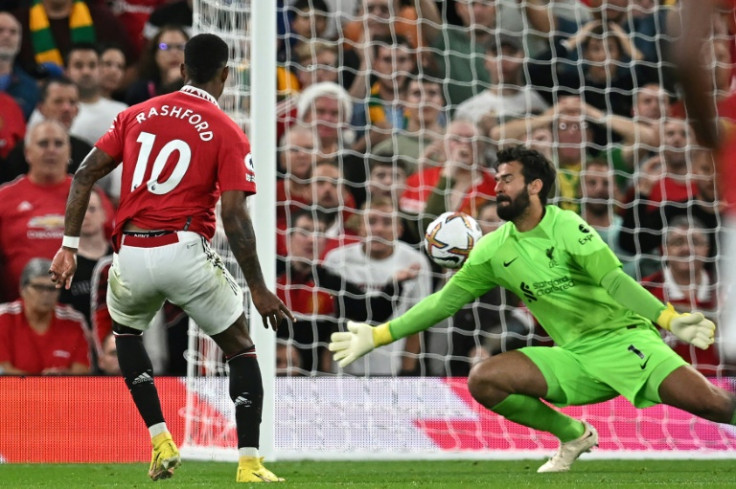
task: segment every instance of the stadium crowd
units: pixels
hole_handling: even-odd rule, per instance
[[[719,299],[719,243],[728,204],[719,198],[716,156],[699,145],[688,122],[666,54],[672,35],[667,32],[679,20],[676,0],[352,0],[278,0],[278,79],[277,292],[299,320],[282,325],[278,332],[277,372],[282,375],[323,375],[339,371],[326,350],[329,335],[349,319],[377,324],[399,315],[441,285],[451,273],[432,264],[420,247],[426,225],[444,211],[462,211],[477,218],[486,233],[501,224],[495,209],[495,180],[491,167],[497,151],[520,143],[538,150],[553,162],[559,172],[551,202],[581,215],[605,239],[621,261],[625,271],[661,299],[684,311],[699,310],[718,323]],[[18,0],[3,2],[0,11],[0,271],[0,369],[9,374],[118,374],[105,296],[112,251],[109,240],[120,184],[120,173],[110,174],[93,195],[82,229],[78,271],[71,289],[60,293],[40,271],[60,245],[70,175],[124,107],[182,88],[180,67],[192,24],[192,0]],[[550,341],[517,297],[497,288],[431,330],[370,354],[347,371],[359,375],[467,375],[473,363],[499,352]],[[703,56],[704,69],[712,69],[714,103],[727,107],[733,94],[736,27],[732,8],[715,17],[712,43]],[[184,375],[187,319],[176,306],[167,305],[146,341],[158,374]],[[721,355],[720,342],[700,352],[663,331],[670,346],[707,376],[733,374],[736,359]],[[89,353],[79,354],[80,337]]]

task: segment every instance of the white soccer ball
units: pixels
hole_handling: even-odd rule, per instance
[[[475,244],[482,236],[482,231],[477,221],[468,215],[460,212],[445,212],[428,225],[425,235],[424,244],[428,256],[437,264],[446,268],[457,269],[463,265]]]

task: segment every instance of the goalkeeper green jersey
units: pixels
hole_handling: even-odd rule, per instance
[[[465,304],[500,284],[520,297],[556,343],[560,346],[565,346],[584,336],[626,327],[635,324],[651,324],[665,308],[663,304],[621,270],[621,263],[592,227],[574,213],[550,205],[545,208],[545,214],[540,223],[528,232],[519,232],[513,223],[509,222],[481,239],[474,248],[465,264],[442,289],[423,300],[402,316],[389,322],[389,331],[394,340],[425,329],[453,314]]]
[[[480,240],[459,272],[452,277],[451,282],[477,297],[497,285],[501,285],[519,296],[557,345],[563,346],[584,335],[603,330],[609,330],[649,321],[616,301],[601,284],[602,277],[622,265],[619,260],[591,226],[575,213],[548,204],[541,222],[528,232],[519,232],[511,221]]]

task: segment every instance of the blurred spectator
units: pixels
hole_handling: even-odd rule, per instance
[[[387,277],[393,277],[410,267],[417,272],[416,277],[405,281],[400,293],[393,296],[391,300],[395,301],[391,317],[399,316],[417,302],[431,293],[431,281],[429,263],[424,255],[397,239],[401,232],[401,222],[397,217],[396,207],[392,201],[380,198],[366,203],[360,224],[360,232],[364,241],[339,247],[329,252],[325,257],[324,266],[335,274],[340,275],[347,281],[362,285],[368,298],[383,294],[382,289],[385,285]],[[390,375],[415,373],[419,367],[417,356],[420,350],[420,340],[418,335],[413,335],[403,340],[395,342],[391,347],[378,350],[357,361],[344,370],[348,373],[359,375]],[[366,321],[376,324],[391,318],[379,319],[370,310]],[[341,296],[337,300],[344,300],[346,296]]]
[[[711,261],[706,264],[708,268],[713,268],[712,260],[718,255],[718,238],[717,233],[722,224],[720,205],[716,191],[715,172],[712,153],[702,149],[692,151],[692,172],[689,176],[694,185],[693,196],[679,200],[660,203],[658,207],[651,206],[651,199],[647,196],[651,194],[651,188],[661,181],[662,169],[660,158],[655,157],[643,166],[657,165],[660,171],[642,182],[637,189],[638,198],[626,209],[620,239],[621,247],[629,253],[657,253],[662,243],[662,233],[677,216],[693,217],[703,224],[702,230],[708,238]]]
[[[189,38],[188,34],[182,27],[174,25],[164,25],[150,41],[141,56],[139,66],[139,78],[128,87],[125,102],[130,106],[147,100],[156,96],[176,91],[183,86],[181,67],[184,61],[184,47]]]
[[[554,144],[551,158],[557,169],[557,202],[560,207],[580,213],[580,173],[583,163],[588,157],[588,150],[592,149],[591,145],[593,133],[582,111],[584,105],[579,97],[570,96],[561,98],[557,104],[538,116],[510,121],[493,129],[491,133],[492,140],[499,141],[499,146],[503,147],[524,142],[536,129],[547,128],[552,132]]]
[[[613,113],[628,117],[631,113],[633,88],[635,87],[632,60],[637,61],[641,56],[618,24],[611,24],[610,30],[605,28],[597,21],[593,21],[581,28],[576,35],[560,43],[528,64],[529,80],[549,104],[558,103],[563,96],[578,96],[588,104],[607,113]],[[577,49],[578,45],[581,53],[581,60],[569,61],[565,62],[565,52]],[[598,141],[604,145],[606,141]]]
[[[104,228],[107,217],[98,190],[93,190],[84,219],[82,223],[79,246],[77,254],[77,269],[70,289],[63,289],[59,302],[72,306],[76,310],[83,314],[88,325],[92,325],[90,306],[90,295],[93,270],[97,263],[103,256],[111,255],[113,251],[110,242],[106,237]]]
[[[29,166],[28,174],[0,187],[0,262],[4,271],[2,283],[5,287],[4,300],[15,300],[18,296],[20,278],[23,268],[30,259],[35,257],[52,258],[56,252],[63,234],[66,203],[72,179],[67,173],[70,149],[69,138],[63,125],[55,120],[41,122],[29,129],[26,135],[26,156]]]
[[[26,128],[25,120],[22,112],[20,108],[12,97],[6,93],[0,92],[0,168],[5,167],[7,158],[14,147],[22,141],[25,134]],[[4,174],[4,170],[0,170],[0,174]]]
[[[354,143],[353,150],[360,151],[371,148],[392,135],[392,128],[401,128],[404,124],[404,110],[403,103],[407,77],[416,70],[416,59],[410,52],[410,47],[406,38],[402,36],[376,37],[371,47],[373,51],[371,69],[356,77],[355,87],[361,83],[365,86],[358,94],[351,90],[351,95],[358,100],[354,106],[353,123],[363,131],[363,137]],[[372,82],[366,98],[365,89],[372,78],[376,81]]]
[[[167,1],[158,7],[151,13],[146,22],[143,29],[143,36],[150,42],[157,43],[156,38],[159,32],[166,26],[179,26],[186,32],[187,38],[191,37],[191,33],[193,22],[193,0],[174,0],[172,1]]]
[[[145,38],[143,34],[144,28],[150,17],[156,8],[170,2],[166,0],[110,0],[106,2],[110,5],[113,12],[126,30],[136,57],[140,54],[145,44]]]
[[[75,375],[90,373],[89,344],[85,334],[86,326],[83,316],[70,307],[58,305],[57,300],[60,291],[51,280],[48,271],[51,264],[49,259],[33,258],[23,268],[19,284],[21,299],[11,303],[0,305],[0,373],[16,375]]]
[[[624,271],[632,277],[636,277],[636,270],[637,264],[632,256],[621,248],[619,238],[623,221],[622,217],[617,213],[613,205],[614,199],[614,191],[613,174],[607,161],[601,158],[597,158],[587,161],[581,173],[581,217],[594,228],[622,262]]]
[[[124,27],[103,2],[87,2],[75,0],[40,0],[30,5],[21,7],[14,13],[26,34],[23,38],[19,58],[20,65],[29,73],[59,75],[65,64],[66,55],[72,43],[83,42],[97,43],[110,42],[120,43],[129,59],[133,59],[132,46]]]
[[[319,45],[329,46],[337,53],[334,43],[324,43],[327,21],[330,11],[324,0],[296,0],[283,11],[288,20],[289,27],[279,41],[277,52],[277,57],[279,64],[277,70],[279,95],[288,95],[294,91],[298,91],[299,87],[294,86],[294,79],[295,73],[301,83],[302,79],[298,72],[306,73],[303,67],[309,66],[304,62],[307,55],[311,55],[309,45],[313,48]],[[338,82],[338,62],[326,65],[334,69],[330,70],[335,78],[328,81]],[[301,90],[307,87],[311,82],[306,84],[301,84]],[[292,66],[295,61],[302,67]]]
[[[79,111],[79,92],[77,86],[70,80],[66,78],[44,80],[41,89],[41,95],[37,109],[31,117],[27,126],[28,130],[40,122],[47,120],[54,120],[60,122],[68,133]],[[20,175],[27,173],[29,165],[26,160],[25,149],[25,140],[18,143],[8,156],[7,163],[4,168],[0,169],[0,182],[8,182]],[[69,139],[71,151],[68,172],[73,174],[92,148],[88,143],[77,137],[69,135]]]
[[[488,87],[491,81],[484,65],[484,54],[485,46],[495,34],[497,29],[495,1],[458,1],[454,3],[456,12],[462,22],[463,26],[445,25],[435,2],[423,2],[419,20],[432,48],[433,61],[441,71],[444,82],[443,91],[446,95],[446,103],[453,108]]]
[[[14,16],[6,12],[0,12],[0,91],[10,94],[22,110],[25,121],[29,118],[39,99],[39,91],[35,80],[22,69],[16,62],[16,58],[20,51],[22,31],[20,23]]]
[[[276,375],[289,377],[302,375],[302,362],[298,349],[290,342],[281,340],[277,340],[276,345]]]
[[[301,43],[295,50],[296,62],[293,71],[289,71],[289,76],[294,76],[297,82],[279,82],[279,87],[284,86],[284,90],[279,88],[279,95],[291,95],[295,92],[302,91],[315,83],[327,82],[338,83],[339,61],[337,47],[332,43],[320,40],[312,40]]]
[[[459,105],[456,109],[455,119],[467,119],[480,126],[482,122],[485,129],[483,135],[488,136],[492,127],[509,119],[523,117],[530,113],[540,113],[547,109],[548,105],[534,89],[525,82],[523,74],[524,60],[524,53],[520,38],[504,34],[492,37],[486,46],[485,61],[485,66],[490,76],[491,84],[488,88]],[[482,121],[487,117],[492,118],[490,123]]]
[[[407,85],[404,102],[404,120],[398,131],[394,131],[389,139],[382,142],[373,148],[372,154],[391,154],[400,155],[407,164],[407,176],[414,173],[423,166],[422,158],[428,148],[441,144],[445,129],[443,125],[445,118],[445,103],[440,79],[433,76],[430,72],[425,70],[424,73],[416,73],[411,75]],[[433,162],[432,158],[423,158],[428,165]]]
[[[682,215],[674,218],[666,226],[663,242],[663,251],[664,266],[662,270],[643,279],[641,284],[660,300],[671,303],[677,311],[699,311],[715,320],[717,301],[717,283],[714,276],[704,266],[709,255],[709,241],[702,223],[696,218]],[[700,350],[687,343],[683,343],[670,333],[663,332],[666,340],[674,350],[705,375],[718,375],[719,357],[715,346],[705,350]]]
[[[123,88],[125,74],[127,62],[124,51],[117,45],[113,44],[109,44],[101,48],[100,53],[100,90],[101,96],[111,100],[122,102],[125,96]]]
[[[361,99],[366,95],[368,87],[376,80],[365,78],[369,76],[375,62],[375,44],[378,39],[394,38],[400,37],[406,40],[412,49],[413,64],[427,64],[418,62],[414,49],[420,47],[417,53],[428,53],[422,46],[429,44],[429,29],[437,30],[443,23],[436,6],[434,0],[416,0],[413,6],[399,0],[359,0],[359,6],[352,20],[344,24],[342,31],[342,50],[344,54],[344,65],[347,72],[354,72],[358,74],[350,84],[345,78],[343,84],[354,98]],[[426,21],[417,17],[420,10]]]
[[[351,216],[356,210],[355,199],[345,187],[343,175],[337,163],[333,161],[322,161],[317,164],[312,174],[313,199],[312,204],[316,209],[324,214],[327,222],[326,237],[342,242],[347,235],[355,234],[349,222]]]
[[[99,138],[107,132],[118,113],[125,109],[127,105],[104,97],[101,92],[100,81],[101,76],[100,57],[96,47],[91,44],[73,44],[68,54],[68,65],[65,73],[78,86],[80,97],[79,112],[72,125],[69,133],[86,141],[91,145],[95,144]],[[119,201],[122,172],[122,164],[100,180],[98,183],[115,204]]]
[[[641,59],[648,62],[646,66],[656,66],[661,60],[661,56],[665,49],[664,42],[667,37],[667,9],[661,7],[654,2],[648,8],[641,4],[634,7],[632,0],[588,0],[593,18],[612,30],[620,28],[626,38],[631,39],[637,51],[641,53]],[[631,59],[637,59],[633,55]]]
[[[304,125],[310,125],[317,136],[317,156],[319,160],[330,159],[334,158],[352,143],[354,135],[349,128],[349,124],[352,117],[352,102],[348,93],[337,84],[329,82],[323,82],[312,85],[303,92],[298,99],[297,112],[297,120]]]
[[[330,371],[331,360],[324,348],[335,325],[335,317],[363,321],[370,317],[379,322],[387,319],[393,312],[393,296],[401,294],[403,281],[415,277],[413,269],[402,270],[382,283],[381,294],[366,297],[366,289],[360,284],[355,284],[343,278],[343,274],[327,270],[319,263],[325,247],[325,223],[321,220],[321,214],[308,211],[298,211],[292,215],[291,225],[288,229],[288,257],[286,270],[277,278],[277,292],[280,298],[298,318],[298,322],[279,328],[278,337],[291,340],[298,349],[306,369],[310,371]]]
[[[116,344],[113,333],[106,336],[102,342],[101,349],[98,354],[97,365],[97,373],[104,375],[120,376],[121,372],[118,360]]]
[[[394,202],[398,202],[400,197],[405,189],[407,177],[406,164],[404,158],[400,155],[395,156],[391,155],[374,155],[369,161],[369,175],[367,183],[367,194],[368,200],[374,199],[380,197],[389,199]],[[362,201],[359,205],[363,205]]]
[[[100,58],[97,48],[91,44],[73,44],[67,56],[67,63],[66,74],[77,86],[79,90],[79,112],[72,125],[70,133],[84,140],[92,146],[109,129],[118,113],[125,109],[127,105],[104,97],[101,92],[100,81],[101,77]]]
[[[312,173],[315,166],[316,154],[316,146],[315,135],[310,128],[297,124],[288,129],[281,139],[279,146],[279,175],[283,177],[278,179],[276,183],[276,215],[277,237],[277,257],[287,257],[286,240],[286,231],[293,214],[310,206],[314,198],[313,191]]]
[[[689,165],[692,156],[691,149],[695,139],[694,134],[686,121],[682,119],[668,118],[660,121],[661,149],[660,154],[664,170],[664,176],[653,187],[647,199],[654,202],[673,201],[685,201],[692,198],[697,192],[695,183],[690,177],[690,170]]]
[[[442,166],[427,168],[410,176],[405,183],[407,187],[400,199],[400,208],[402,212],[418,215],[419,236],[423,236],[427,225],[437,216],[446,211],[458,211],[474,216],[481,203],[491,197],[495,196],[495,180],[483,160],[483,143],[480,139],[477,128],[471,121],[457,120],[450,123],[444,139],[446,159]]]

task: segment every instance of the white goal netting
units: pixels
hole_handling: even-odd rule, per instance
[[[723,227],[711,154],[696,146],[664,55],[670,40],[667,21],[678,13],[670,1],[542,0],[286,0],[277,2],[275,36],[254,37],[255,2],[240,0],[195,0],[195,32],[217,32],[232,46],[231,79],[220,105],[247,131],[255,148],[264,142],[253,138],[254,125],[274,121],[279,142],[270,159],[257,161],[259,191],[264,185],[262,165],[274,165],[277,183],[274,200],[251,209],[254,221],[276,211],[275,249],[259,252],[264,270],[276,264],[276,289],[299,321],[281,326],[276,343],[276,376],[263,379],[276,404],[263,421],[273,426],[272,453],[283,458],[376,458],[536,456],[557,447],[553,437],[506,422],[473,402],[462,379],[477,360],[522,346],[552,344],[517,298],[499,288],[425,333],[376,352],[346,371],[339,370],[326,352],[328,337],[349,319],[381,323],[402,312],[445,282],[450,274],[430,264],[419,244],[426,224],[446,210],[460,210],[476,217],[487,232],[497,226],[492,168],[497,150],[521,142],[541,151],[554,162],[560,172],[552,202],[580,213],[606,239],[631,275],[660,298],[684,310],[697,309],[719,320],[719,243]],[[568,411],[595,424],[602,436],[598,456],[729,456],[736,444],[734,431],[661,406],[639,411],[621,399]],[[189,361],[186,449],[197,456],[234,458],[235,435],[224,364],[217,348],[192,325]],[[732,86],[733,20],[725,14],[718,22],[703,67],[713,72],[715,104],[729,96]],[[715,382],[732,389],[733,361],[728,355],[729,332],[721,330],[715,346],[705,353],[666,337],[674,349]],[[252,110],[252,101],[264,102],[250,87],[255,77],[274,77],[278,95],[266,113]],[[220,229],[214,243],[233,274],[245,285]],[[277,42],[276,59],[257,61],[265,43]],[[360,253],[364,245],[376,253],[370,261]]]

